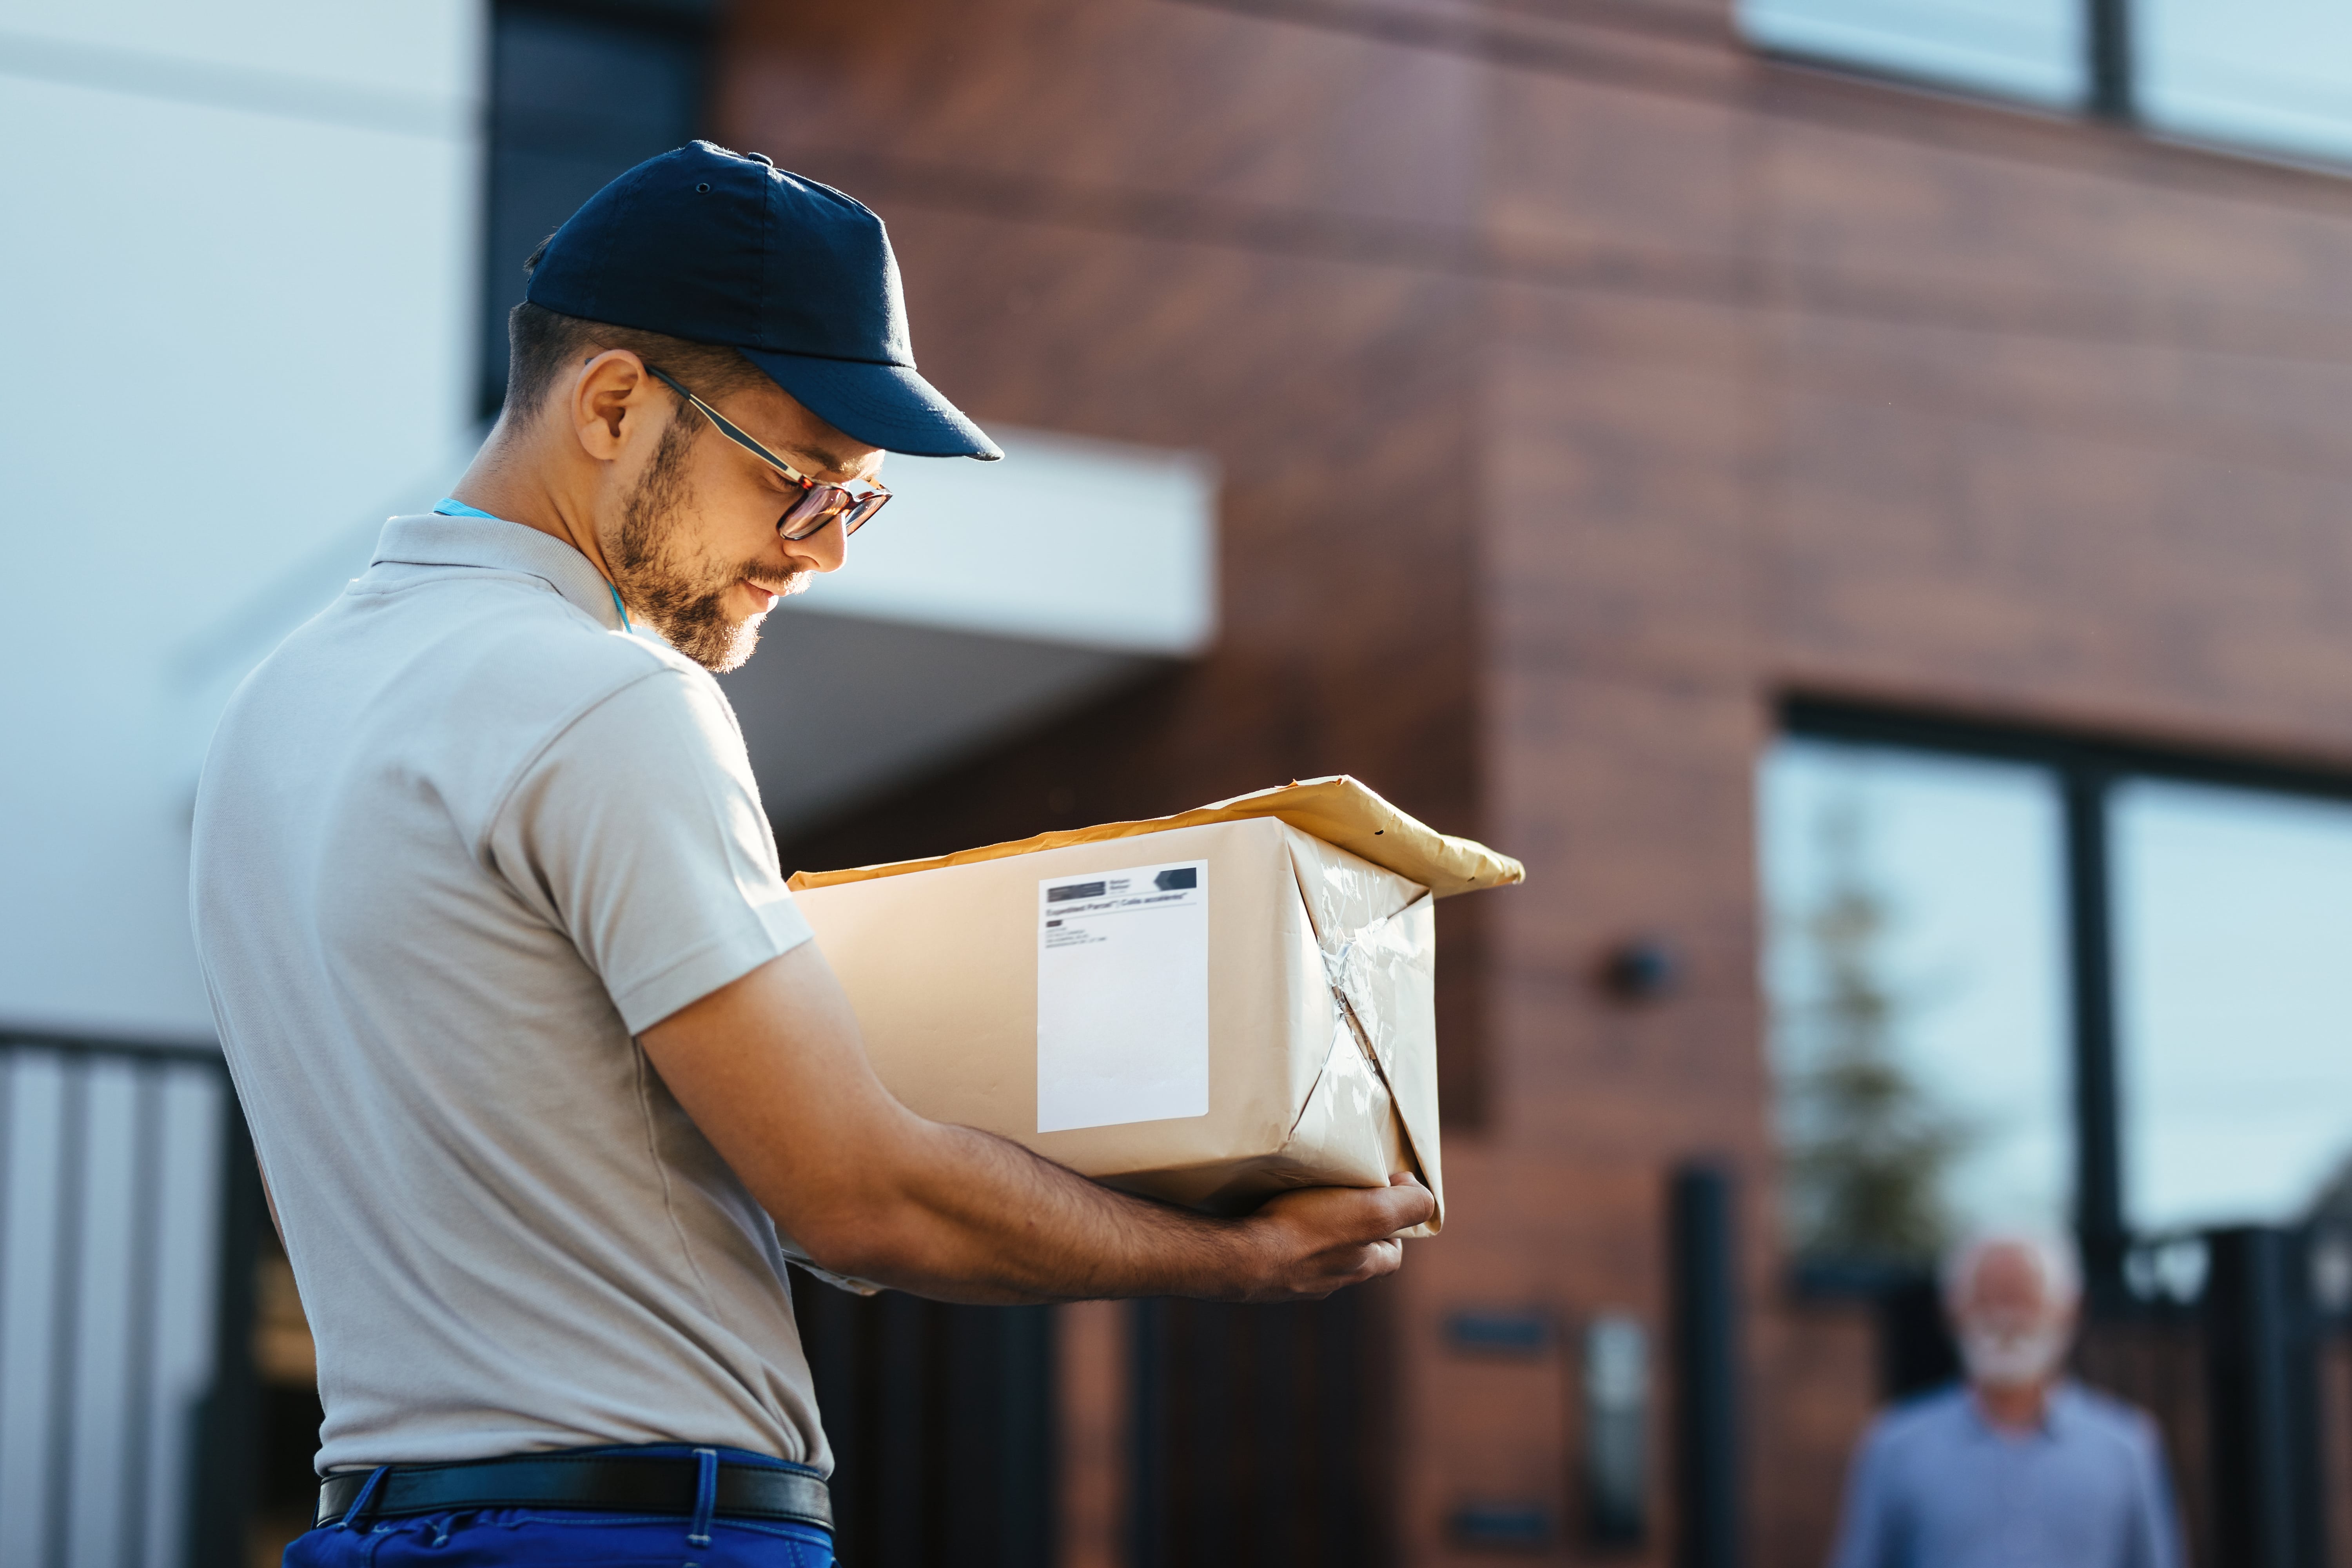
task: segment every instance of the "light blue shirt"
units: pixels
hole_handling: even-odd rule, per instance
[[[2053,1392],[2042,1429],[2024,1435],[1994,1428],[1963,1386],[1927,1395],[1885,1414],[1866,1435],[1854,1462],[1832,1568],[2180,1568],[2183,1553],[2159,1440],[2151,1420],[2127,1404],[2066,1384]]]

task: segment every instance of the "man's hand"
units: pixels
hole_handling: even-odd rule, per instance
[[[1312,1299],[1392,1270],[1402,1258],[1395,1233],[1429,1218],[1434,1199],[1408,1175],[1381,1189],[1315,1188],[1280,1194],[1248,1217],[1224,1221],[1116,1193],[993,1135],[926,1121],[899,1105],[871,1071],[846,998],[815,944],[807,942],[646,1030],[640,1042],[672,1093],[777,1223],[824,1268],[942,1299],[994,1302],[1165,1294],[1257,1301]]]
[[[1246,1223],[1263,1238],[1275,1258],[1265,1285],[1236,1299],[1270,1302],[1325,1297],[1340,1289],[1388,1274],[1401,1266],[1402,1250],[1397,1233],[1426,1221],[1434,1211],[1434,1197],[1410,1173],[1391,1174],[1388,1189],[1313,1187],[1280,1194],[1266,1201]]]

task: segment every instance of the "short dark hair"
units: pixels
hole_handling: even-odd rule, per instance
[[[520,425],[535,414],[560,376],[599,353],[624,348],[668,373],[707,400],[765,380],[764,374],[733,347],[699,342],[660,333],[596,321],[548,310],[526,300],[513,307],[509,318],[509,362],[502,417],[512,416]],[[536,268],[547,247],[544,241],[525,263],[526,275]]]

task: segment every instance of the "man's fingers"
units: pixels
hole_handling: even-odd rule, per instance
[[[1425,1187],[1408,1173],[1391,1176],[1391,1185],[1384,1188],[1321,1188],[1328,1195],[1335,1240],[1366,1244],[1389,1237],[1428,1219],[1434,1213],[1434,1199]]]
[[[1382,1188],[1317,1187],[1292,1190],[1270,1199],[1262,1213],[1281,1215],[1286,1222],[1303,1227],[1310,1237],[1319,1231],[1328,1244],[1350,1245],[1372,1242],[1423,1223],[1434,1215],[1434,1197],[1409,1173],[1391,1176],[1391,1184]]]
[[[1375,1194],[1382,1201],[1382,1212],[1392,1219],[1379,1234],[1384,1237],[1423,1224],[1435,1214],[1434,1196],[1410,1173],[1396,1173],[1390,1177],[1390,1186]]]
[[[1268,1234],[1280,1238],[1269,1278],[1251,1295],[1261,1300],[1319,1299],[1336,1290],[1391,1273],[1402,1265],[1402,1248],[1398,1234],[1429,1219],[1436,1209],[1433,1195],[1410,1173],[1397,1173],[1380,1188],[1316,1187],[1290,1190],[1267,1200],[1255,1222],[1270,1227]]]
[[[1397,1270],[1402,1263],[1402,1244],[1392,1237],[1324,1253],[1318,1260],[1319,1267],[1306,1279],[1294,1282],[1255,1299],[1269,1300],[1323,1300],[1342,1289],[1369,1282]]]

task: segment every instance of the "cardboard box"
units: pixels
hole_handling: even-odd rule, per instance
[[[1108,1184],[1213,1212],[1240,1212],[1286,1186],[1384,1184],[1391,1171],[1413,1170],[1439,1199],[1439,1215],[1412,1234],[1433,1234],[1444,1219],[1433,1020],[1433,897],[1520,879],[1518,863],[1417,824],[1349,778],[1290,785],[1173,817],[1075,830],[925,861],[793,877],[796,900],[850,996],[881,1080],[919,1114],[998,1132]]]

